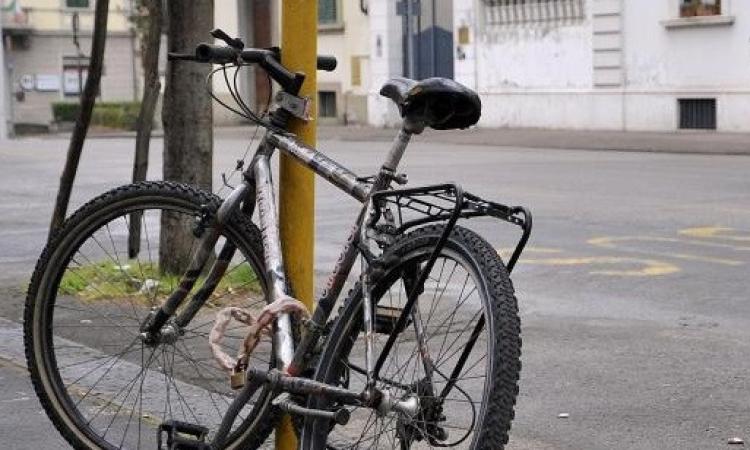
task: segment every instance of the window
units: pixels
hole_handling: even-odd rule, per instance
[[[335,24],[339,22],[339,9],[338,0],[318,0],[318,23],[326,25]]]
[[[680,129],[717,129],[716,104],[716,98],[704,98],[702,99],[678,99],[679,109],[679,125]]]
[[[90,0],[65,0],[65,6],[68,8],[89,8],[90,6]]]
[[[681,0],[680,11],[680,16],[683,17],[706,16],[721,15],[721,0]]]
[[[581,20],[585,18],[584,0],[482,0],[485,6],[487,23],[503,25],[524,24],[547,24],[557,22],[563,23]]]
[[[336,93],[333,91],[319,91],[319,116],[322,118],[333,118],[337,117],[336,110]]]
[[[63,56],[63,92],[65,96],[78,96],[81,92],[81,86],[84,84],[88,74],[89,58],[85,57],[69,56]]]
[[[352,86],[361,86],[362,82],[362,72],[361,68],[362,56],[351,56],[351,82]]]

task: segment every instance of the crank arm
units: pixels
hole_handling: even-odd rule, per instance
[[[272,389],[293,394],[304,395],[313,395],[326,396],[344,404],[360,406],[361,405],[370,406],[365,394],[347,389],[331,385],[306,378],[290,376],[276,369],[266,371],[250,368],[247,373],[247,383],[267,383]]]
[[[314,418],[329,420],[343,426],[347,424],[350,418],[350,414],[348,410],[344,408],[341,408],[335,411],[331,411],[307,408],[300,405],[290,398],[288,394],[284,393],[274,399],[273,404],[283,411],[289,414],[298,415]]]

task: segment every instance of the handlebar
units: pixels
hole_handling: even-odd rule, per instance
[[[202,43],[197,46],[193,55],[188,54],[168,53],[168,60],[184,60],[216,64],[227,64],[235,62],[253,63],[259,65],[288,92],[297,93],[305,76],[300,73],[292,73],[280,63],[280,49],[276,48],[262,49],[247,48],[241,50],[235,47],[227,46],[219,46],[206,43]],[[320,55],[317,58],[317,69],[327,71],[334,71],[338,62],[334,56]]]
[[[337,66],[337,60],[335,56],[329,55],[317,55],[317,68],[320,70],[331,72],[335,70]]]

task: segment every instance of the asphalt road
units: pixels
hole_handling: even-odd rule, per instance
[[[514,281],[521,306],[524,345],[521,390],[509,449],[724,449],[730,437],[750,438],[750,280],[750,157],[578,151],[427,143],[416,141],[405,158],[403,166],[413,185],[452,180],[459,182],[469,191],[505,203],[526,205],[534,211],[535,228],[530,247],[515,270]],[[18,323],[23,285],[43,244],[67,141],[54,139],[25,139],[0,148],[0,274],[2,285],[0,316]],[[60,440],[42,413],[18,364],[23,364],[17,328],[4,320],[0,370],[4,394],[0,399],[0,434],[10,448],[58,448]],[[133,144],[126,139],[93,139],[87,143],[72,201],[75,206],[109,188],[128,182]],[[335,259],[358,205],[319,181],[316,209],[317,230],[316,271],[322,277]],[[373,173],[388,146],[382,142],[326,141],[320,147],[361,174]],[[470,224],[505,254],[517,235],[515,229],[483,219]],[[231,169],[246,143],[234,136],[216,140],[215,173]],[[160,172],[155,160],[149,178],[157,179]],[[154,159],[159,161],[160,141],[155,142]]]

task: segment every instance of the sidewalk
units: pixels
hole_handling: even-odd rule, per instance
[[[574,149],[578,150],[648,152],[729,155],[750,155],[750,133],[720,133],[708,131],[654,132],[616,131],[549,130],[542,129],[476,128],[467,130],[439,131],[428,129],[414,140],[445,144],[554,149]],[[391,141],[397,131],[392,128],[380,128],[356,125],[349,126],[325,125],[318,128],[318,140],[355,141]],[[216,138],[246,140],[252,135],[252,128],[243,126],[215,127]],[[93,138],[126,138],[135,136],[134,132],[113,131],[94,129],[88,135]],[[163,137],[160,129],[153,134],[157,138]],[[55,134],[57,138],[70,134]]]
[[[750,134],[744,133],[688,132],[634,132],[612,131],[587,131],[492,128],[475,128],[467,130],[447,131],[426,130],[418,139],[422,141],[449,144],[480,145],[506,147],[596,150],[705,154],[750,155]],[[392,129],[385,129],[355,126],[332,126],[319,128],[318,139],[352,141],[391,140],[396,132]]]

